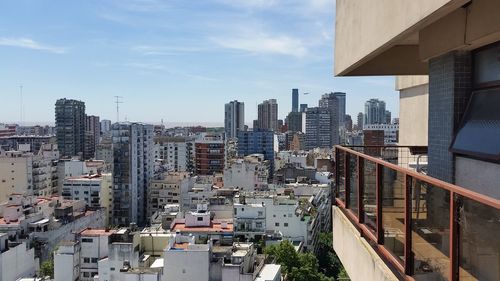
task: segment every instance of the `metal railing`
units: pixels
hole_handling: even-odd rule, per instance
[[[349,147],[335,146],[336,169],[335,202],[384,260],[407,280],[500,280],[500,201],[498,200],[428,176],[416,167],[405,166],[401,158],[407,157],[411,161],[426,153],[425,149],[389,147]]]

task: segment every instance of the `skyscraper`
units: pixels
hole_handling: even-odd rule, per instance
[[[101,134],[104,135],[108,134],[111,130],[111,121],[109,120],[104,119],[100,121]]]
[[[245,125],[244,118],[244,103],[235,100],[225,104],[225,134],[226,138],[237,138],[237,132],[243,130]]]
[[[298,112],[299,106],[299,93],[298,89],[292,89],[292,112]]]
[[[300,104],[300,112],[305,112],[308,106],[307,104]]]
[[[384,124],[386,121],[386,106],[385,102],[377,99],[369,99],[365,104],[364,125],[375,124]]]
[[[364,117],[362,112],[359,112],[357,116],[357,126],[358,130],[363,130],[364,121]]]
[[[392,119],[391,116],[391,112],[388,110],[386,110],[385,115],[385,124],[391,124]]]
[[[90,159],[95,157],[96,148],[99,143],[100,135],[100,125],[99,116],[87,115],[85,117],[85,140],[84,159]]]
[[[81,101],[62,98],[56,101],[55,108],[56,130],[57,142],[60,155],[64,157],[79,156],[83,157],[85,138],[85,103]]]
[[[312,108],[308,108],[306,112],[306,122],[305,145],[305,149],[309,150],[313,149],[317,147],[324,148],[330,148],[332,145],[331,139],[332,135],[331,128],[331,120],[332,116],[330,108],[325,107],[314,107]]]
[[[286,120],[286,124],[288,128],[288,131],[295,132],[301,132],[302,130],[302,115],[304,115],[300,112],[290,112],[287,117]]]
[[[111,221],[113,225],[128,225],[132,222],[142,225],[146,223],[146,207],[148,186],[153,177],[154,162],[153,155],[153,125],[149,125],[137,123],[124,122],[112,124],[113,159],[113,199],[114,197]]]
[[[323,108],[327,108],[329,110],[331,115],[330,120],[330,129],[331,137],[330,146],[338,145],[340,141],[339,134],[339,109],[338,100],[334,93],[328,93],[323,95],[319,102],[319,107]]]
[[[340,127],[344,127],[345,125],[346,105],[346,93],[342,92],[334,92],[333,95],[337,98],[338,108],[338,115],[339,125]]]
[[[258,129],[278,131],[278,105],[276,99],[270,99],[264,101],[258,105],[258,112],[257,127]]]

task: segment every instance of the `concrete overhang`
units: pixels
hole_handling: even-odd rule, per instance
[[[500,40],[500,0],[404,0],[337,0],[336,10],[335,43],[335,75],[342,76],[387,75],[428,75],[427,60],[454,50],[470,50]]]

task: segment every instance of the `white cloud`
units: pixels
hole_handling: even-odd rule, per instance
[[[284,35],[274,36],[264,33],[257,33],[255,34],[248,34],[247,36],[227,37],[216,37],[212,38],[213,42],[221,47],[231,49],[243,51],[258,54],[274,54],[287,55],[297,57],[304,57],[308,51],[300,39],[287,36]]]
[[[174,55],[180,53],[186,53],[203,51],[205,49],[204,48],[188,46],[166,46],[146,45],[141,45],[137,46],[132,46],[131,50],[139,53],[139,54],[147,56],[152,55]]]
[[[62,47],[53,46],[40,43],[28,38],[10,38],[0,37],[0,46],[6,46],[23,48],[37,50],[50,52],[54,53],[61,54],[66,52],[66,48]]]

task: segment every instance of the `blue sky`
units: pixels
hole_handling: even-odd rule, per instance
[[[256,118],[256,104],[265,99],[276,98],[279,104],[280,118],[284,117],[291,109],[291,87],[310,94],[300,96],[300,102],[315,106],[321,94],[332,91],[347,91],[347,113],[354,114],[363,110],[364,101],[370,98],[383,98],[395,117],[398,113],[398,94],[394,91],[394,77],[333,78],[334,0],[84,0],[78,1],[56,0],[8,0],[0,2],[0,97],[3,105],[0,114],[0,121],[20,121],[19,84],[23,85],[25,121],[36,122],[53,122],[55,100],[62,97],[85,100],[88,114],[95,114],[107,119],[116,120],[114,95],[124,96],[124,102],[121,106],[121,115],[130,121],[159,122],[163,118],[165,122],[222,122],[224,103],[236,99],[245,102],[246,124]]]

